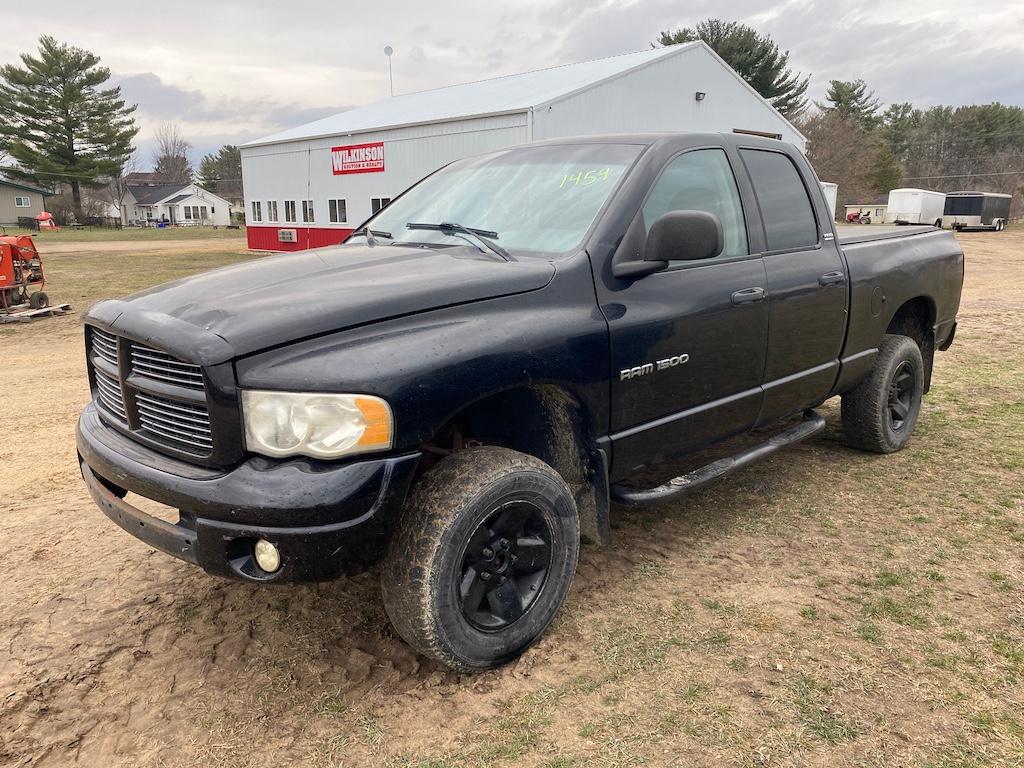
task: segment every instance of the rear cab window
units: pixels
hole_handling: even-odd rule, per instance
[[[762,213],[768,251],[777,251],[816,247],[819,242],[818,226],[807,189],[797,168],[791,159],[783,153],[769,150],[741,149],[741,155],[750,177]]]

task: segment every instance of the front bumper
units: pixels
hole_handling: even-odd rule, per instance
[[[342,464],[304,459],[274,460],[254,456],[227,472],[199,467],[153,452],[103,424],[91,403],[78,419],[77,442],[83,477],[96,504],[118,525],[154,547],[218,575],[249,581],[321,581],[365,570],[380,558],[412,481],[420,457],[418,453]],[[155,518],[123,500],[121,491],[129,491],[179,510],[180,520],[175,524]],[[281,553],[282,566],[272,575],[257,568],[251,550],[260,537],[274,543]]]

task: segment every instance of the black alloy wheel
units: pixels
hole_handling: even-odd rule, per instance
[[[909,442],[920,413],[926,373],[921,350],[916,341],[904,335],[886,334],[880,346],[871,372],[853,388],[843,393],[841,409],[844,437],[849,444],[860,449],[878,453],[891,453],[902,449]]]
[[[915,377],[913,368],[909,362],[903,361],[896,369],[889,385],[887,408],[890,427],[895,431],[901,430],[905,424],[913,406],[915,391]]]
[[[484,631],[500,630],[517,621],[531,608],[543,589],[551,563],[552,551],[552,534],[539,508],[528,501],[512,501],[500,506],[479,525],[467,544],[462,560],[462,568],[456,587],[464,616],[471,626]]]
[[[381,587],[386,611],[397,634],[418,651],[458,671],[469,672],[496,667],[519,656],[543,635],[566,599],[575,570],[580,542],[579,518],[573,493],[559,473],[537,457],[499,446],[477,446],[458,451],[442,459],[420,477],[406,501],[381,567]]]

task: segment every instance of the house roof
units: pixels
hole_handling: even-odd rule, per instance
[[[170,205],[176,204],[188,199],[194,196],[190,193],[188,194],[184,194],[178,195],[174,197],[163,202],[163,204]]]
[[[154,205],[159,203],[166,198],[191,185],[187,183],[176,183],[174,184],[138,185],[129,185],[128,189],[139,205]]]
[[[6,186],[20,190],[37,193],[43,196],[54,196],[53,192],[32,186],[17,182],[12,181],[2,177],[0,177],[0,185]]]
[[[521,112],[546,104],[648,64],[701,47],[717,59],[717,55],[702,41],[695,42],[659,48],[633,53],[395,96],[271,135],[242,145],[248,147],[442,121],[484,115]]]

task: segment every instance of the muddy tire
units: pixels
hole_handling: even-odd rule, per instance
[[[889,334],[885,337],[870,375],[856,387],[843,395],[841,410],[844,435],[848,444],[863,450],[879,453],[890,453],[903,449],[909,441],[918,417],[922,400],[925,371],[920,349],[913,340],[905,336]]]
[[[489,446],[466,449],[445,458],[422,477],[410,496],[394,534],[382,570],[382,587],[385,609],[399,635],[420,652],[456,670],[470,672],[499,666],[519,656],[545,632],[566,598],[576,568],[580,537],[577,510],[570,488],[552,468],[538,459],[509,449]]]
[[[29,304],[32,309],[40,309],[49,306],[49,300],[47,294],[40,291],[32,293],[29,297]]]

